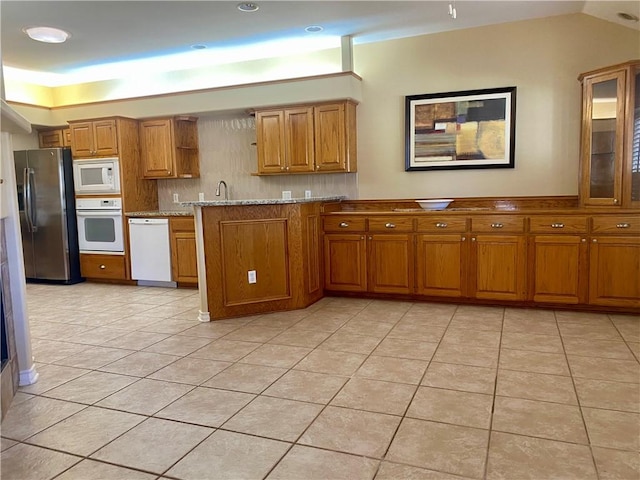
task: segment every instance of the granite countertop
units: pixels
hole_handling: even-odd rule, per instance
[[[254,205],[292,204],[319,202],[336,201],[346,200],[346,196],[324,196],[322,197],[299,198],[283,199],[252,199],[230,200],[208,201],[194,201],[180,202],[180,206],[194,206],[198,207],[215,206],[231,206]]]
[[[127,212],[124,214],[126,217],[130,217],[134,218],[139,217],[161,217],[184,216],[193,216],[193,212],[189,210],[185,211],[149,211],[131,212]]]

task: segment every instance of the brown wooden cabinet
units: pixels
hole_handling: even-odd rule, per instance
[[[366,238],[364,233],[350,233],[340,234],[333,233],[324,235],[325,281],[325,289],[329,290],[353,292],[362,292],[367,291],[367,265]]]
[[[635,215],[619,216],[596,216],[592,218],[589,258],[590,279],[589,288],[589,303],[594,305],[617,306],[640,308],[640,235],[640,215]]]
[[[107,280],[127,280],[127,275],[126,260],[125,256],[121,255],[89,254],[80,254],[80,261],[82,276],[87,278]]]
[[[588,276],[588,264],[587,217],[583,216],[538,216],[530,218],[529,259],[529,300],[539,302],[577,304],[584,304],[587,300]]]
[[[75,122],[69,122],[72,154],[75,158],[85,158],[118,155],[118,133],[115,119],[101,119]]]
[[[416,293],[422,295],[448,297],[467,297],[467,274],[466,270],[468,254],[467,239],[464,234],[420,234],[416,236]]]
[[[172,280],[180,284],[197,285],[198,281],[196,241],[195,234],[195,226],[193,217],[173,217],[169,218],[170,232]]]
[[[56,148],[71,147],[70,128],[57,128],[53,129],[42,130],[38,132],[39,142],[39,148]]]
[[[256,113],[256,121],[259,174],[300,173],[310,173],[314,171],[313,107],[300,107],[271,111],[261,111]]]
[[[305,173],[314,173],[355,172],[357,168],[356,143],[356,105],[348,100],[314,105],[304,105],[256,111],[257,150],[258,154],[258,175]]]
[[[199,178],[199,163],[197,117],[180,117],[149,119],[140,121],[140,151],[142,166],[142,176],[147,179],[162,178]]]
[[[629,62],[581,74],[579,78],[582,83],[582,117],[580,203],[584,206],[607,206],[640,207],[640,145],[638,141],[640,134],[640,61]]]

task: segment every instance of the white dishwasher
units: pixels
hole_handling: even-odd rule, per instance
[[[131,267],[131,275],[133,280],[138,280],[139,285],[176,286],[175,282],[171,282],[171,258],[168,219],[148,218],[130,218],[128,222],[129,228]]]

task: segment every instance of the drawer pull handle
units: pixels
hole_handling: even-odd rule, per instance
[[[349,223],[345,222],[341,222],[339,225],[340,228],[345,228],[349,227]]]
[[[107,267],[103,264],[102,264],[98,267],[102,270],[103,270]]]
[[[438,228],[447,228],[448,224],[447,223],[443,223],[439,222],[434,225]]]
[[[551,223],[551,228],[564,228],[565,225],[562,223],[553,223],[552,225]]]
[[[504,225],[501,223],[492,223],[491,226],[493,228],[503,228]]]
[[[387,228],[391,229],[396,227],[396,225],[392,223],[386,223],[385,226],[385,228]]]
[[[620,223],[615,226],[618,228],[622,228],[620,229],[626,228],[630,228],[631,225],[628,223]]]

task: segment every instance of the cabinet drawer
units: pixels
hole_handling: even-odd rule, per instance
[[[530,231],[533,233],[586,233],[587,229],[587,217],[581,216],[538,216],[534,217],[530,217]]]
[[[609,233],[618,234],[636,234],[640,233],[640,215],[618,215],[614,216],[596,216],[592,217],[592,222],[591,229],[592,233],[605,234]]]
[[[323,222],[323,228],[325,232],[334,232],[338,231],[342,232],[355,231],[365,231],[365,217],[349,217],[341,216],[339,217],[324,217]]]
[[[413,219],[410,217],[374,217],[368,219],[368,227],[369,231],[392,232],[413,232]]]
[[[476,217],[472,217],[471,222],[471,228],[472,232],[495,233],[519,233],[524,232],[524,216],[496,215],[487,215],[489,216]]]
[[[83,277],[92,278],[126,280],[125,257],[121,255],[106,255],[80,254],[81,273]]]
[[[431,232],[454,233],[465,233],[467,226],[467,221],[465,217],[430,217],[428,218],[419,218],[417,221],[417,230],[421,232]]]

